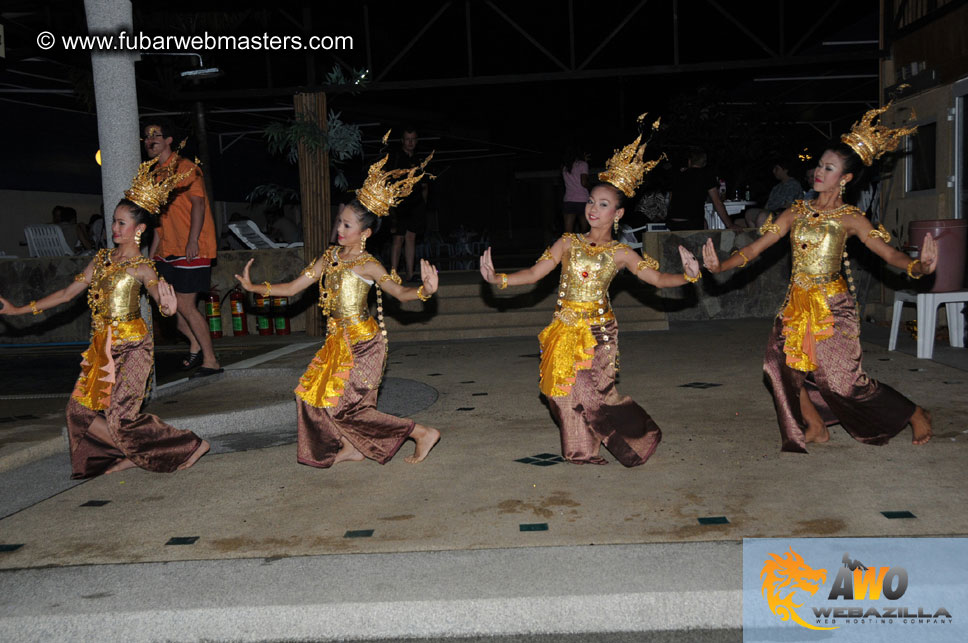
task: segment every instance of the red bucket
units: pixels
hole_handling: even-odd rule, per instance
[[[945,219],[937,220],[912,221],[909,226],[910,244],[917,246],[920,253],[925,234],[929,233],[935,238],[938,248],[938,263],[931,292],[948,292],[962,290],[965,271],[966,249],[968,245],[968,219]]]

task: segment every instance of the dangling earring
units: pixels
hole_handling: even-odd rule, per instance
[[[140,229],[135,232],[134,239],[135,244],[140,247],[141,243],[141,239],[143,230]]]
[[[613,230],[615,234],[617,234],[619,230],[619,219],[617,216],[613,221]]]
[[[841,199],[844,196],[845,192],[846,181],[842,178],[839,184],[840,186],[840,195]]]
[[[360,252],[365,252],[365,249],[367,237],[365,235],[361,237]]]

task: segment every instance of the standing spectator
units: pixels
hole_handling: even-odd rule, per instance
[[[587,221],[584,216],[585,210],[589,195],[588,160],[588,154],[580,154],[578,146],[570,145],[566,150],[563,159],[561,170],[565,188],[562,209],[564,228],[565,233],[575,232],[576,220],[579,233],[588,230]]]
[[[199,367],[192,377],[211,375],[222,372],[214,352],[207,322],[198,309],[196,302],[197,294],[206,292],[210,289],[211,265],[216,256],[216,242],[214,222],[207,199],[201,170],[193,163],[179,156],[172,148],[174,131],[172,125],[163,118],[148,122],[144,128],[144,146],[149,158],[156,159],[161,167],[171,166],[173,173],[192,172],[177,187],[167,208],[162,214],[150,251],[159,274],[173,286],[178,301],[177,312],[177,329],[189,340],[190,350],[181,367],[185,370]]]
[[[104,219],[103,215],[99,213],[91,214],[88,224],[89,235],[92,243],[93,249],[100,249],[106,247],[106,242],[104,226]]]
[[[421,182],[413,192],[392,210],[392,234],[391,269],[397,269],[402,248],[404,247],[407,281],[412,281],[415,275],[414,268],[416,239],[417,233],[423,233],[426,225],[426,205],[429,187],[426,182]],[[405,126],[402,133],[399,151],[392,157],[388,167],[395,169],[410,169],[421,164],[416,151],[418,136],[414,126]]]
[[[302,241],[302,231],[292,220],[287,217],[282,209],[272,209],[265,212],[267,224],[267,235],[274,241],[278,243],[291,244],[297,242]]]
[[[774,164],[772,170],[774,176],[779,182],[772,188],[767,201],[763,208],[748,208],[745,212],[743,218],[748,228],[759,228],[765,221],[768,216],[772,214],[776,217],[790,206],[796,200],[802,197],[803,191],[799,181],[790,176],[789,170],[793,167],[792,163],[784,159],[777,159]]]
[[[719,192],[719,182],[714,172],[706,167],[707,157],[704,151],[697,148],[690,151],[687,167],[682,169],[673,179],[670,204],[666,222],[669,230],[701,230],[706,228],[705,215],[705,203],[708,198],[727,229],[740,230],[740,227],[732,223],[722,202]]]

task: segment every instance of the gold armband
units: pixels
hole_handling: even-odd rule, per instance
[[[913,272],[913,269],[916,264],[920,266],[921,262],[919,259],[913,259],[908,265],[906,271],[909,277],[913,279],[920,279],[923,275],[923,273],[915,275]]]
[[[402,278],[398,274],[395,269],[391,269],[390,273],[385,274],[380,277],[379,282],[381,284],[386,281],[392,281],[398,285],[402,285]]]
[[[36,305],[36,301],[32,299],[29,303],[29,306],[31,310],[33,315],[38,315],[44,312],[43,309],[38,309]]]
[[[749,262],[749,258],[741,251],[743,250],[737,250],[733,252],[731,256],[737,254],[739,254],[742,258],[743,256],[744,262],[737,268],[744,268]]]
[[[416,293],[418,298],[423,302],[428,301],[432,296],[424,294],[423,289],[423,285],[420,285],[417,289]]]
[[[695,283],[700,280],[702,276],[701,272],[697,274],[698,275],[694,277],[690,277],[686,272],[683,272],[683,275],[686,281],[690,283]]]
[[[536,261],[535,263],[538,263],[544,260],[550,260],[553,262],[555,261],[553,256],[550,251],[550,247],[546,248]]]
[[[315,264],[317,259],[315,257],[306,267],[303,272],[306,277],[310,279],[314,279],[314,272]]]
[[[778,235],[780,234],[779,226],[773,222],[773,214],[770,214],[758,231],[761,236],[766,234],[772,232]]]
[[[891,235],[880,223],[876,229],[872,229],[868,232],[867,237],[870,238],[877,238],[881,239],[884,243],[890,243],[891,239]]]
[[[264,284],[266,288],[266,290],[263,294],[264,297],[270,297],[271,295],[271,284],[267,281],[265,281]]]
[[[647,255],[645,255],[643,260],[639,261],[636,266],[635,271],[637,273],[644,269],[650,269],[658,271],[660,266],[659,262],[655,259]]]
[[[76,275],[75,274],[74,281],[77,282],[86,282],[87,280],[86,276],[83,272]]]
[[[508,288],[508,277],[506,273],[497,273],[497,276],[501,277],[501,284],[497,287],[502,290]]]

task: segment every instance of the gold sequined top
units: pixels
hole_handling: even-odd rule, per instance
[[[141,265],[149,265],[154,272],[154,263],[145,257],[139,256],[112,263],[109,249],[100,249],[94,259],[93,272],[88,292],[88,303],[92,313],[92,325],[96,330],[102,327],[105,323],[127,321],[140,317],[140,291],[142,284],[137,278],[129,273],[128,269]]]
[[[790,234],[793,253],[792,280],[805,286],[836,280],[839,276],[847,233],[842,222],[843,216],[863,216],[858,208],[846,204],[836,209],[825,211],[817,211],[806,201],[801,200],[795,202],[792,207],[795,215]]]
[[[363,321],[369,318],[367,298],[372,283],[355,273],[351,268],[370,262],[379,263],[372,255],[365,253],[349,262],[339,258],[339,246],[332,246],[322,255],[323,270],[319,280],[320,296],[319,305],[324,314],[336,319],[353,318],[357,321]]]
[[[564,300],[575,302],[593,302],[606,303],[610,283],[619,270],[614,260],[614,255],[617,250],[629,247],[624,244],[614,241],[601,245],[591,245],[583,236],[567,232],[564,237],[570,239],[570,247],[563,255],[561,265],[561,274],[558,292],[558,306]]]

